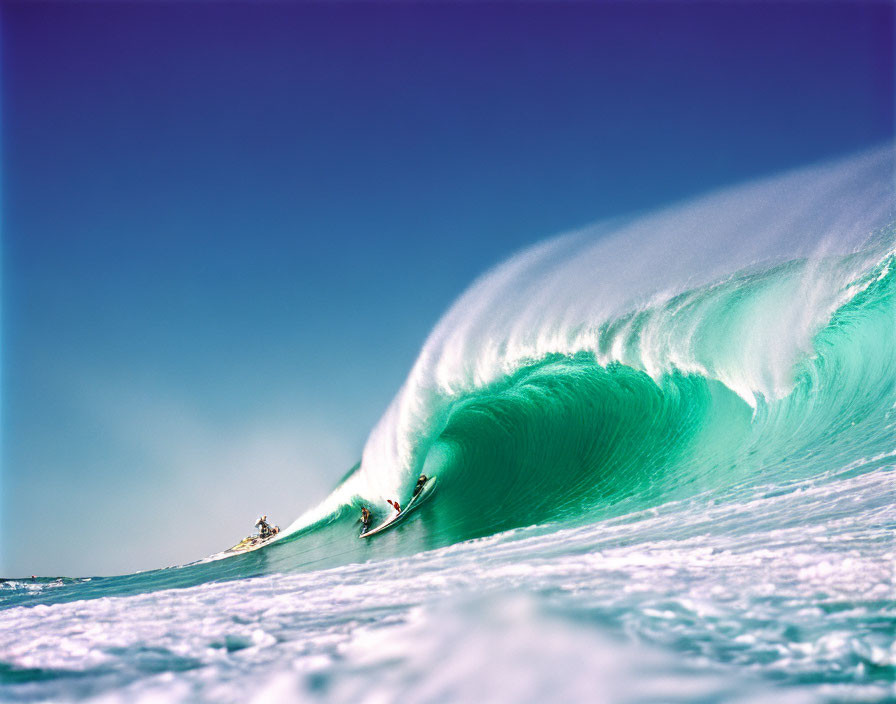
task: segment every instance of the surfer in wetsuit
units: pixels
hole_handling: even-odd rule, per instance
[[[417,496],[422,490],[424,486],[428,479],[425,474],[421,474],[417,481],[417,483],[414,489],[412,498]]]
[[[362,507],[361,512],[361,521],[365,532],[369,527],[371,516],[369,509],[366,507]]]

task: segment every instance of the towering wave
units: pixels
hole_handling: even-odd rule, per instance
[[[438,475],[437,496],[424,517],[446,542],[546,520],[589,520],[602,513],[636,509],[703,492],[729,491],[767,475],[781,481],[809,470],[818,474],[871,463],[893,453],[896,395],[896,240],[894,236],[893,151],[889,145],[840,162],[797,171],[771,180],[729,189],[647,216],[603,223],[552,239],[519,254],[476,281],[435,326],[407,380],[368,439],[360,463],[324,503],[298,519],[287,532],[295,532],[346,513],[363,502],[386,511],[386,498],[407,497],[419,472]]]

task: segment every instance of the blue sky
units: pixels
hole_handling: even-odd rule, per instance
[[[528,243],[599,219],[651,209],[712,189],[869,147],[893,137],[893,9],[889,4],[287,3],[4,3],[2,7],[3,346],[0,574],[109,574],[182,562],[227,546],[246,534],[260,511],[286,525],[323,495],[358,457],[369,430],[398,389],[431,325],[472,279]]]

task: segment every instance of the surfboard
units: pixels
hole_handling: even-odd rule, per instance
[[[400,522],[429,495],[435,482],[435,477],[429,477],[418,494],[412,497],[405,508],[399,513],[393,515],[385,521],[376,527],[361,532],[358,538],[366,538],[371,537],[384,531]]]

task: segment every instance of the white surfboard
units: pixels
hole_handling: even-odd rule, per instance
[[[418,494],[410,499],[407,505],[400,513],[396,513],[376,527],[363,532],[358,536],[361,538],[367,538],[382,532],[400,522],[430,494],[436,478],[434,477],[429,477]]]

